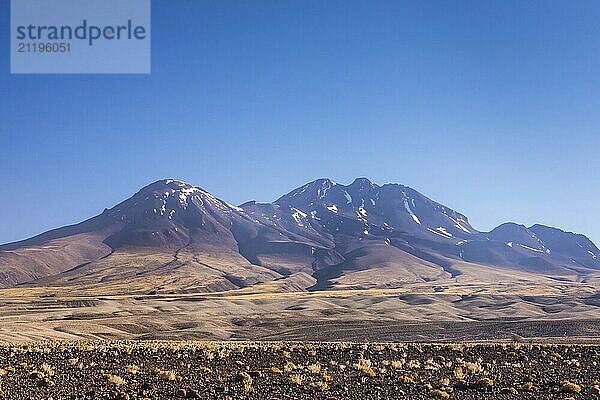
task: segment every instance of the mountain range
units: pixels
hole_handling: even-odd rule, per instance
[[[428,282],[434,285],[464,279],[518,282],[536,276],[557,281],[583,282],[600,274],[600,249],[585,236],[538,224],[529,227],[507,222],[488,232],[475,230],[466,216],[429,198],[409,187],[398,184],[378,185],[365,178],[359,178],[347,186],[328,179],[318,179],[294,190],[271,203],[250,202],[234,206],[193,185],[174,179],[161,180],[144,187],[130,198],[92,218],[75,225],[59,228],[25,240],[0,246],[0,287],[27,286],[96,287],[107,293],[177,293],[218,292],[266,285],[273,291],[308,291],[338,289],[393,288],[409,283]]]

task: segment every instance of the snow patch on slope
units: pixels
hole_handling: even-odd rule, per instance
[[[303,227],[304,227],[304,223],[303,222],[307,216],[307,214],[297,209],[292,207],[291,209],[293,213],[292,214],[293,219],[295,220],[298,226]]]
[[[347,200],[347,204],[351,204],[352,202],[352,198],[350,194],[346,191],[344,191],[344,196],[345,196]]]
[[[416,223],[420,225],[421,223],[418,217],[415,215],[410,206],[407,198],[405,196],[404,201],[404,206],[406,210],[411,216],[415,222]]]
[[[334,213],[337,213],[338,211],[337,207],[334,203],[334,205],[327,206],[326,208],[330,211]]]
[[[441,227],[439,228],[434,229],[436,230],[429,228],[427,228],[428,231],[442,237],[447,238],[451,238],[452,236],[452,235],[448,233],[445,229]],[[440,228],[442,229],[441,231]]]

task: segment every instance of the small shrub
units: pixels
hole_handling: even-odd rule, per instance
[[[104,375],[110,383],[112,383],[117,386],[120,386],[126,383],[126,381],[122,378],[117,375],[116,375],[108,373]]]
[[[443,399],[448,399],[450,396],[447,392],[442,390],[436,389],[431,392],[432,396],[436,398]]]
[[[455,378],[459,380],[463,380],[465,378],[465,374],[462,368],[460,367],[456,367],[454,370],[454,374]]]
[[[581,390],[581,386],[575,383],[568,381],[566,381],[562,383],[561,387],[561,391],[564,393],[580,393],[582,389]]]
[[[292,362],[291,361],[287,361],[283,368],[284,371],[286,372],[290,372],[298,367]]]
[[[180,379],[173,371],[169,370],[164,370],[155,367],[150,371],[154,374],[157,375],[162,379],[168,381],[174,381]]]
[[[316,374],[320,373],[321,369],[321,367],[319,363],[315,363],[317,364],[311,364],[307,366],[308,371],[312,373]]]
[[[482,364],[470,362],[465,362],[464,365],[468,371],[472,374],[477,374],[482,372],[484,370],[483,369],[481,365]]]
[[[325,382],[321,381],[316,381],[318,382],[311,383],[311,386],[316,388],[322,391],[325,391],[329,389],[329,385]]]
[[[138,366],[129,364],[125,368],[125,372],[129,374],[135,375],[139,373],[140,368]]]
[[[538,390],[539,388],[532,382],[527,382],[522,386],[522,390],[528,392],[533,392]]]
[[[492,379],[485,377],[480,379],[479,380],[477,383],[477,387],[481,389],[489,389],[494,385],[494,381]]]
[[[362,357],[358,360],[358,362],[354,364],[353,365],[354,369],[361,371],[361,372],[367,376],[371,377],[375,377],[376,375],[375,371],[372,369],[371,365],[371,361]]]
[[[244,388],[246,392],[248,392],[252,391],[252,386],[253,380],[251,376],[246,372],[240,372],[239,375],[244,385]]]

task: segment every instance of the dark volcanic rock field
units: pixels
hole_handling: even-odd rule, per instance
[[[38,344],[0,345],[0,399],[170,399],[196,398],[207,399],[445,399],[587,399],[600,398],[600,346],[568,345],[496,344],[463,345],[315,343],[197,342],[89,342],[67,343],[48,342]]]

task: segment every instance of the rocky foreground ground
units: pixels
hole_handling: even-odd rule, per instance
[[[37,344],[0,344],[0,399],[182,399],[186,398],[217,399],[464,399],[587,399],[600,398],[600,346],[570,345],[494,344],[446,344],[442,345],[408,344],[207,342],[83,342],[67,343],[50,342]]]

